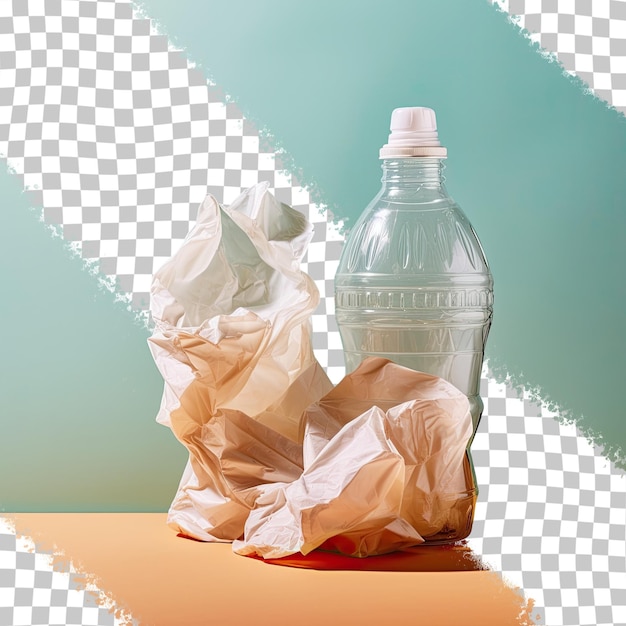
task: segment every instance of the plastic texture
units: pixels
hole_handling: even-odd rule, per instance
[[[388,142],[380,149],[380,158],[387,158],[421,156],[432,156],[443,157],[447,156],[447,150],[440,145],[437,129],[436,115],[432,109],[424,107],[405,107],[396,109],[392,112]]]
[[[352,229],[343,251],[336,276],[336,317],[343,344],[347,370],[352,371],[368,356],[382,357],[407,367],[445,378],[469,398],[474,434],[483,409],[479,388],[485,344],[491,324],[493,308],[493,280],[480,242],[468,219],[446,191],[442,174],[443,166],[441,158],[413,157],[383,160],[383,186]],[[458,492],[475,492],[476,486],[468,445],[466,486],[459,485]],[[470,533],[466,528],[448,529],[448,540],[458,540]],[[433,126],[434,119],[424,115],[418,124]],[[410,122],[398,122],[399,126],[406,127]],[[418,127],[413,115],[411,124]],[[447,539],[441,535],[436,541]]]

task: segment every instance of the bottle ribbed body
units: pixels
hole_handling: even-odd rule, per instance
[[[468,396],[475,433],[483,407],[479,394],[480,380],[485,344],[491,323],[493,303],[493,282],[483,250],[471,224],[458,206],[448,195],[443,184],[441,160],[434,158],[409,158],[383,161],[383,187],[355,225],[346,242],[335,279],[335,313],[343,344],[347,370],[352,372],[366,356],[382,356],[406,367],[443,377]],[[459,505],[447,524],[426,540],[433,541],[453,541],[466,537],[471,529],[476,488],[468,445],[465,475],[459,482],[458,494],[450,494],[450,498],[458,498]]]

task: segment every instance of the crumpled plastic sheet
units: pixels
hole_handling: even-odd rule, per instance
[[[447,381],[376,358],[367,359],[334,388],[312,353],[310,318],[320,299],[313,281],[298,268],[312,235],[312,227],[300,213],[274,199],[264,182],[246,191],[228,207],[222,207],[209,195],[200,206],[197,221],[179,251],[154,275],[150,309],[156,326],[148,344],[166,384],[157,421],[169,427],[189,452],[189,459],[168,514],[168,524],[179,533],[204,541],[232,541],[235,552],[275,558],[322,547],[360,556],[383,553],[418,544],[450,522],[456,499],[467,487],[463,458],[473,428],[467,398]]]

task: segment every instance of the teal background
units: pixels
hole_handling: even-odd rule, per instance
[[[18,178],[1,171],[2,209],[0,213],[0,264],[4,275],[0,313],[2,332],[0,371],[2,410],[0,414],[0,511],[158,511],[166,509],[174,495],[186,460],[186,452],[169,431],[155,422],[163,383],[147,349],[148,333],[124,307],[88,273],[58,238],[53,238],[30,208]]]
[[[460,0],[369,2],[319,0],[314,2],[219,0],[144,0],[143,9],[228,94],[257,126],[273,135],[273,144],[285,148],[287,165],[313,190],[314,196],[350,225],[378,189],[380,174],[377,151],[386,138],[390,111],[397,106],[424,105],[437,109],[442,141],[449,149],[447,174],[450,190],[473,222],[490,260],[496,284],[495,320],[487,354],[497,375],[540,391],[542,398],[556,404],[617,461],[626,442],[621,393],[625,364],[626,244],[626,118],[588,95],[555,64],[548,63],[489,2]],[[3,332],[1,369],[0,510],[163,510],[169,505],[185,462],[185,452],[169,431],[154,422],[163,385],[146,346],[147,331],[70,256],[59,239],[53,239],[30,210],[19,179],[3,172],[0,179],[1,200],[0,256],[4,277],[0,322]]]

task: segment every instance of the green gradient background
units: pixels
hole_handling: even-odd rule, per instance
[[[449,150],[447,175],[450,189],[477,229],[491,264],[496,284],[495,320],[487,354],[499,375],[509,372],[514,382],[541,389],[542,397],[559,405],[587,432],[593,431],[614,460],[626,441],[621,392],[625,372],[626,238],[626,118],[586,94],[554,64],[547,63],[487,0],[461,0],[370,2],[320,0],[312,2],[222,0],[202,3],[197,0],[144,0],[143,9],[221,87],[234,98],[247,116],[274,135],[315,195],[350,225],[377,190],[380,176],[377,152],[386,137],[389,114],[394,107],[419,104],[436,108],[442,140]],[[6,510],[159,510],[170,505],[186,455],[169,431],[154,422],[162,385],[145,343],[147,334],[80,266],[28,211],[18,178],[2,174],[1,260],[6,279],[0,321],[5,330],[1,376],[0,507]]]
[[[53,239],[29,206],[18,177],[0,172],[0,187],[3,205],[0,214],[0,264],[4,274],[0,322],[3,328],[0,367],[2,410],[0,414],[2,433],[0,440],[0,511],[159,511],[166,508],[173,497],[186,461],[186,452],[169,431],[155,422],[163,384],[146,346],[148,332],[134,321],[134,317],[88,273],[57,237]]]

